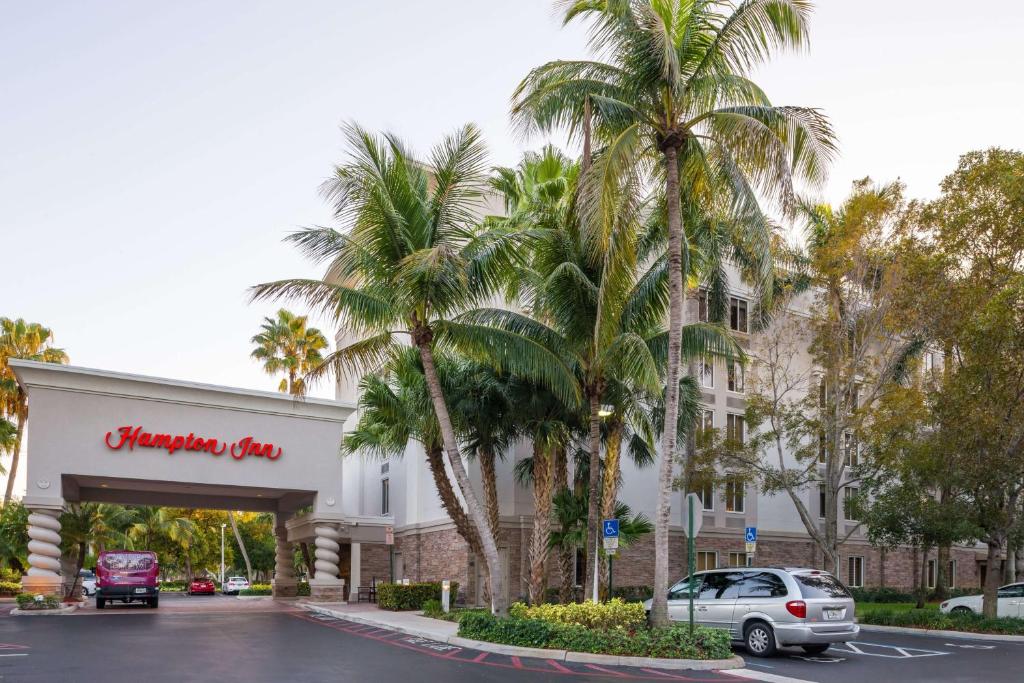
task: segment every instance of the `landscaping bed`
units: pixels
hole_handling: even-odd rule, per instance
[[[500,619],[486,612],[468,612],[459,617],[458,637],[513,646],[617,656],[704,660],[709,659],[727,659],[732,657],[729,634],[725,630],[696,627],[691,635],[687,626],[672,626],[664,628],[648,628],[642,605],[616,599],[598,604],[590,602],[580,604],[527,606],[518,603],[511,608],[509,617]]]
[[[954,631],[985,634],[1016,635],[1024,635],[1024,619],[1016,618],[989,618],[975,614],[944,614],[935,609],[877,609],[861,614],[858,605],[858,622],[863,625],[872,625]]]

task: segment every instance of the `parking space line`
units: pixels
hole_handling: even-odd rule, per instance
[[[845,643],[846,648],[832,647],[831,651],[867,656],[894,659],[903,659],[950,655],[950,652],[930,650],[919,648],[856,641]],[[862,646],[892,650],[900,654],[888,654],[861,650]]]
[[[738,678],[761,681],[768,683],[813,683],[815,682],[802,679],[744,668],[742,669],[732,669],[719,671],[719,673],[724,674]]]

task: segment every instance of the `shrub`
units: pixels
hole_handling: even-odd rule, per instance
[[[619,597],[605,603],[595,603],[591,601],[559,605],[548,604],[533,606],[528,606],[522,603],[515,603],[510,609],[510,616],[520,619],[534,619],[550,623],[576,625],[590,629],[623,629],[632,630],[643,626],[646,621],[645,611],[641,603],[626,603]]]
[[[444,614],[443,608],[441,602],[435,599],[429,599],[424,602],[422,608],[425,616],[436,617]]]
[[[853,588],[851,594],[856,602],[873,603],[900,602],[913,602],[917,599],[915,595],[892,588],[879,588],[875,589]]]
[[[382,583],[377,585],[378,608],[395,611],[422,610],[425,602],[432,599],[440,601],[442,593],[442,586],[440,582],[426,582],[407,585],[391,583]],[[458,582],[450,582],[450,602],[454,605],[458,592]]]
[[[642,627],[632,630],[617,628],[604,630],[587,628],[579,625],[518,618],[499,619],[487,613],[468,613],[459,620],[459,635],[463,637],[516,646],[561,649],[581,652],[627,656],[702,659],[723,659],[731,656],[729,632],[697,626],[692,637],[685,626],[651,629]]]
[[[20,581],[12,581],[2,580],[0,583],[0,595],[7,596],[15,596],[22,591],[22,587]]]
[[[272,595],[272,587],[268,584],[251,584],[249,588],[240,590],[238,595],[245,596],[265,596]]]
[[[957,614],[944,614],[936,610],[916,609],[900,611],[881,609],[857,618],[860,623],[887,626],[894,626],[940,630],[948,630],[983,633],[993,633],[1015,635],[1024,635],[1024,620],[1015,618],[988,618],[973,613]]]
[[[650,599],[653,595],[653,588],[650,586],[623,586],[613,588],[613,598],[620,598],[627,602],[642,602]]]
[[[19,583],[22,577],[22,573],[13,569],[6,567],[0,567],[0,583]]]
[[[297,586],[297,596],[311,596],[310,586],[308,582],[299,582]]]
[[[58,595],[46,595],[46,596],[28,593],[19,593],[16,597],[18,608],[24,610],[33,610],[56,609],[61,607],[61,597]]]

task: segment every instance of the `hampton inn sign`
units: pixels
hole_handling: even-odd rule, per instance
[[[262,443],[249,436],[230,443],[214,438],[197,436],[190,432],[187,436],[162,433],[152,433],[144,431],[142,426],[127,425],[117,428],[117,436],[112,432],[107,432],[104,441],[111,450],[120,450],[125,447],[132,452],[136,446],[148,448],[163,448],[170,456],[179,450],[208,453],[218,457],[228,452],[236,460],[240,460],[248,456],[265,458],[272,461],[276,460],[282,455],[282,449],[269,442]]]
[[[292,565],[292,544],[303,541],[315,547],[316,574],[310,585],[314,599],[341,599],[344,584],[339,570],[342,543],[353,546],[347,553],[356,568],[359,543],[383,543],[393,517],[360,515],[358,487],[343,481],[344,470],[339,452],[345,423],[355,406],[335,401],[308,397],[298,400],[288,395],[66,366],[11,360],[11,367],[28,396],[32,419],[27,441],[25,507],[29,509],[30,568],[23,587],[34,592],[57,592],[62,581],[61,564],[60,512],[68,505],[86,501],[118,504],[274,512],[277,547],[273,594],[294,595],[296,587]],[[351,580],[358,583],[357,568]]]

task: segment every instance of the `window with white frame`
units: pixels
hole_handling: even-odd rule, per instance
[[[826,516],[826,489],[824,484],[819,484],[818,488],[819,500],[819,518],[823,520]]]
[[[698,370],[702,387],[707,388],[714,388],[714,359],[709,357],[704,357],[699,362]]]
[[[730,314],[729,325],[731,330],[743,333],[749,333],[748,317],[748,303],[746,300],[730,296],[729,300]]]
[[[714,410],[704,408],[702,410],[700,428],[703,433],[710,434],[714,427]]]
[[[697,551],[696,556],[696,571],[704,571],[718,568],[717,561],[717,552],[713,551]]]
[[[859,518],[856,516],[857,508],[857,496],[860,494],[859,487],[847,486],[844,489],[844,518],[850,522]]]
[[[864,569],[864,558],[861,556],[851,556],[847,558],[847,586],[851,588],[856,588],[863,587]]]
[[[745,389],[744,367],[737,361],[731,359],[727,361],[728,379],[728,390],[735,393],[743,393]]]
[[[728,441],[742,445],[745,441],[745,419],[743,415],[727,413],[726,437]]]
[[[386,477],[381,480],[381,515],[390,515],[390,497],[389,478]]]
[[[743,552],[729,552],[729,567],[748,567],[753,566],[753,555]]]
[[[697,494],[701,502],[702,510],[706,512],[710,512],[714,511],[714,487],[712,483],[704,483],[697,486],[691,491]]]
[[[844,432],[842,439],[842,447],[846,466],[851,467],[856,467],[859,463],[859,452],[857,440],[852,432]]]
[[[698,306],[698,322],[709,322],[709,309],[708,294],[706,290],[702,289],[698,291],[696,298]]]
[[[947,580],[948,588],[952,589],[956,587],[956,571],[957,565],[955,559],[951,559],[948,564],[947,575]]]
[[[929,559],[927,567],[927,588],[934,590],[937,584],[937,559]],[[956,560],[951,559],[947,565],[946,585],[950,589],[955,588],[956,564]]]
[[[729,475],[726,477],[725,490],[725,500],[726,512],[737,513],[743,513],[745,510],[745,481],[740,475]]]

